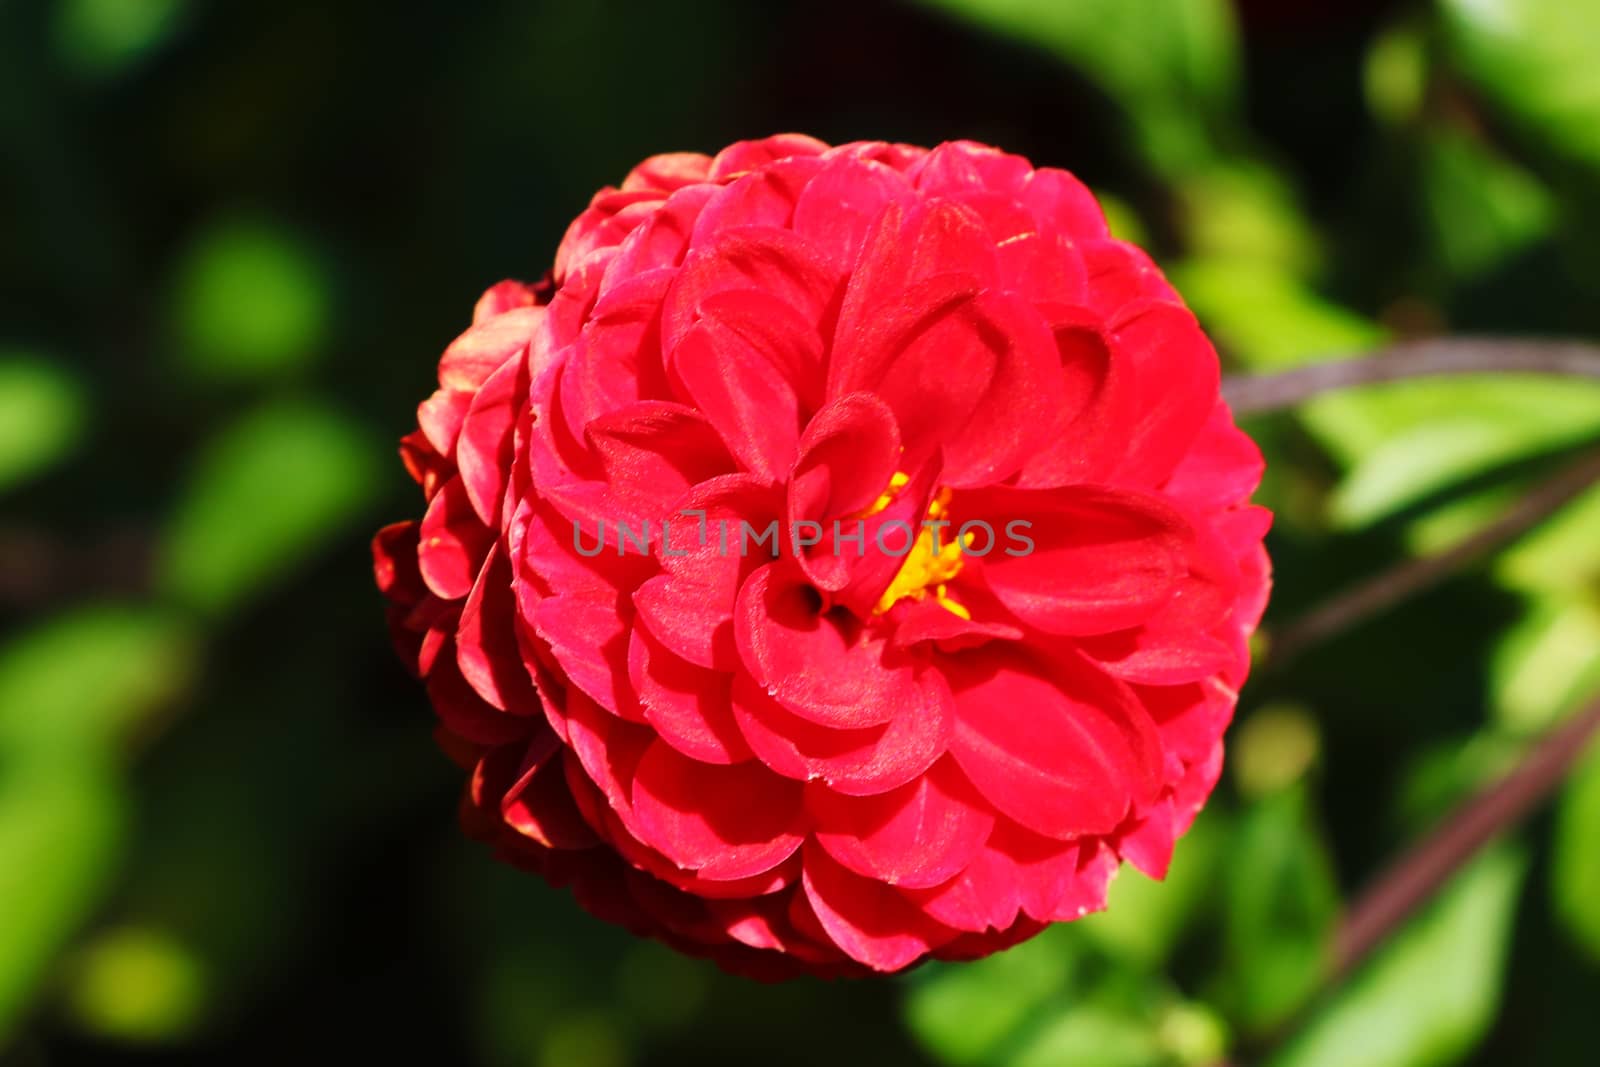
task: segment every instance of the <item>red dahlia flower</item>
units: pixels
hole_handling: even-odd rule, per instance
[[[745,973],[769,976],[897,971],[928,957],[976,958],[1099,908],[1123,859],[1157,878],[1218,777],[1227,726],[1269,585],[1264,510],[1248,505],[1263,464],[1219,397],[1217,357],[1193,317],[1143,252],[1110,236],[1093,196],[1070,175],[971,142],[924,148],[780,136],[702,154],[655,156],[597,195],[566,233],[546,283],[495,285],[440,362],[439,384],[400,451],[429,502],[422,520],[387,526],[374,541],[378,578],[404,660],[426,682],[446,749],[471,768],[464,821],[506,858],[572,889],[588,911]]]

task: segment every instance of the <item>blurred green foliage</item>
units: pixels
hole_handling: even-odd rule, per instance
[[[0,490],[8,489],[60,459],[77,441],[84,421],[83,400],[74,380],[48,361],[0,351]]]
[[[0,641],[0,1046],[27,1063],[248,1062],[318,1052],[550,1067],[929,1061],[968,1067],[1198,1067],[1218,1062],[1389,1067],[1586,1062],[1600,972],[1600,756],[1591,755],[1555,811],[1482,856],[1333,995],[1324,974],[1340,915],[1388,859],[1600,689],[1600,488],[1485,565],[1252,683],[1243,696],[1225,779],[1161,884],[1124,870],[1108,910],[992,958],[869,984],[754,986],[587,919],[565,894],[495,864],[453,826],[458,773],[433,751],[424,695],[391,658],[365,555],[370,530],[421,508],[391,451],[478,291],[504,276],[537,277],[586,196],[647,154],[798,128],[832,140],[981,138],[1076,171],[1104,195],[1116,231],[1149,247],[1200,315],[1232,370],[1264,371],[1437,331],[1600,337],[1600,7],[1571,0],[1460,0],[1279,4],[1241,0],[976,0],[525,4],[17,0],[0,6]],[[1600,390],[1569,383],[1460,380],[1333,396],[1249,425],[1271,463],[1261,499],[1276,512],[1273,629],[1364,574],[1463,537],[1600,433]]]

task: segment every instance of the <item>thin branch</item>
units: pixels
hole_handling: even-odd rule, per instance
[[[1334,951],[1335,976],[1348,974],[1485,845],[1524,819],[1556,790],[1600,728],[1600,702],[1599,698],[1577,714],[1547,733],[1509,774],[1459,807],[1431,835],[1407,851],[1358,898],[1338,931]]]
[[[1398,344],[1360,358],[1331,360],[1272,374],[1231,377],[1224,381],[1223,394],[1237,416],[1281,411],[1326,392],[1351,387],[1423,377],[1493,373],[1567,376],[1600,380],[1600,345],[1571,341],[1545,341],[1522,338],[1443,338]]]
[[[1496,549],[1517,539],[1595,484],[1600,483],[1600,449],[1587,454],[1523,496],[1497,519],[1457,544],[1437,554],[1401,562],[1337,595],[1286,625],[1271,639],[1263,666],[1277,668],[1314,645],[1345,632],[1441,582]]]

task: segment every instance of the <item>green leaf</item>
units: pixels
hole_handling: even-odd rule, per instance
[[[320,407],[282,405],[255,412],[231,426],[205,448],[186,494],[178,506],[165,543],[161,573],[163,588],[183,602],[214,613],[233,608],[277,579],[362,517],[374,500],[381,469],[379,450],[368,436],[337,413]]]
[[[1040,1008],[1064,996],[1077,964],[1078,951],[1069,927],[1056,926],[1015,948],[973,963],[929,965],[919,973],[905,1000],[906,1021],[913,1035],[943,1062],[958,1065],[988,1063]]]
[[[1559,808],[1554,847],[1552,889],[1557,914],[1578,943],[1600,962],[1600,744],[1592,744],[1588,757],[1569,784]]]
[[[60,367],[20,353],[0,352],[0,491],[4,491],[34,475],[56,462],[76,444],[84,427],[84,403],[76,384]]]
[[[65,66],[80,73],[91,76],[108,76],[117,74],[160,46],[178,26],[187,4],[186,0],[61,0],[55,7],[54,33],[57,49]]]
[[[1116,100],[1131,118],[1142,148],[1157,167],[1173,173],[1215,157],[1210,131],[1232,107],[1237,91],[1238,45],[1231,10],[1226,0],[1036,0],[924,0],[1004,35],[1047,49],[1075,67]]]
[[[1317,1014],[1303,1032],[1268,1063],[1272,1067],[1436,1067],[1457,1062],[1485,1036],[1497,1013],[1516,902],[1527,864],[1516,849],[1501,847],[1487,853],[1461,872],[1424,913],[1412,921]]]
[[[1554,594],[1536,599],[1522,619],[1500,639],[1491,664],[1490,682],[1493,705],[1499,723],[1521,735],[1532,735],[1550,726],[1585,697],[1600,689],[1600,619],[1600,597]]]
[[[1386,28],[1374,41],[1368,53],[1364,71],[1364,84],[1369,107],[1376,117],[1394,126],[1412,120],[1420,113],[1425,102],[1429,75],[1426,36],[1419,27],[1408,21]]]
[[[1014,1055],[1005,1061],[1008,1067],[1158,1067],[1171,1062],[1162,1045],[1156,1027],[1142,1015],[1108,1005],[1086,1004],[1069,1009],[1047,1024]]]
[[[1549,193],[1530,174],[1486,149],[1479,141],[1454,130],[1430,131],[1422,137],[1422,177],[1421,198],[1433,260],[1439,261],[1451,281],[1467,281],[1481,276],[1550,234],[1555,218],[1555,205]]]
[[[1576,389],[1566,383],[1511,378],[1504,381],[1444,382],[1379,388],[1377,413],[1389,424],[1356,461],[1330,501],[1330,512],[1338,524],[1349,529],[1367,526],[1427,496],[1493,467],[1576,442],[1593,429],[1592,418],[1600,418],[1600,390]]]
[[[1131,869],[1122,870],[1113,884],[1106,910],[1080,920],[1076,926],[1084,936],[1119,958],[1155,966],[1165,960],[1201,910],[1214,886],[1219,861],[1223,858],[1228,831],[1223,815],[1206,811],[1176,847],[1172,864],[1165,881],[1156,882]]]
[[[1370,349],[1383,340],[1386,333],[1374,323],[1317,295],[1311,288],[1284,271],[1249,258],[1210,256],[1180,262],[1168,272],[1173,282],[1220,345],[1249,371],[1262,372],[1287,368],[1319,358],[1355,354]]]
[[[191,948],[167,931],[153,927],[125,926],[104,932],[80,952],[73,964],[66,993],[68,1008],[84,1031],[119,1042],[150,1044],[172,1043],[190,1035],[202,1021],[208,983],[204,967]]]
[[[1236,1018],[1244,1029],[1261,1032],[1283,1021],[1306,1001],[1325,972],[1329,942],[1339,902],[1331,861],[1312,817],[1306,787],[1300,784],[1258,801],[1246,812],[1230,849],[1230,876],[1225,892],[1224,942],[1228,965],[1226,992]]]
[[[34,628],[0,648],[0,754],[57,752],[66,760],[117,743],[149,713],[162,707],[187,685],[192,673],[194,651],[190,635],[170,617],[150,609],[128,606],[100,606],[76,610]]]
[[[4,916],[4,936],[0,936],[0,1049],[8,1043],[52,961],[96,904],[114,867],[121,830],[121,796],[104,764],[92,758],[24,760],[9,758],[0,762],[0,916]]]
[[[1177,188],[1187,249],[1198,258],[1252,262],[1258,270],[1269,266],[1296,275],[1312,272],[1319,258],[1317,239],[1296,201],[1293,189],[1279,174],[1262,165],[1231,162],[1181,176]]]
[[[1488,96],[1498,109],[1525,132],[1564,157],[1600,167],[1600,65],[1595,62],[1596,43],[1600,41],[1600,6],[1576,0],[1441,0],[1450,53],[1453,63]]]
[[[1502,553],[1496,569],[1497,578],[1511,587],[1531,592],[1564,595],[1574,589],[1600,590],[1600,486],[1588,491]]]
[[[304,243],[280,227],[257,221],[224,221],[200,233],[178,268],[173,295],[174,330],[179,353],[189,369],[205,379],[248,381],[280,375],[309,363],[324,345],[332,311],[327,279],[319,260]]]

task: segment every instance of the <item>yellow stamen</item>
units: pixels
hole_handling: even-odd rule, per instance
[[[898,496],[910,480],[909,475],[904,472],[896,472],[892,476],[888,487],[871,506],[862,513],[862,517],[868,517],[880,513],[888,508]]]
[[[970,620],[970,610],[947,595],[947,583],[959,574],[963,566],[963,540],[955,539],[946,542],[942,536],[936,548],[935,541],[942,527],[923,526],[898,573],[875,606],[875,614],[884,614],[902,599],[923,600],[932,592],[938,604],[959,617]],[[870,515],[883,511],[909,482],[908,476],[897,472],[891,480],[889,488],[865,514]],[[928,522],[938,522],[947,516],[952,492],[946,487],[938,492],[928,508],[927,517]],[[964,540],[967,547],[973,542],[973,534],[968,534]]]

